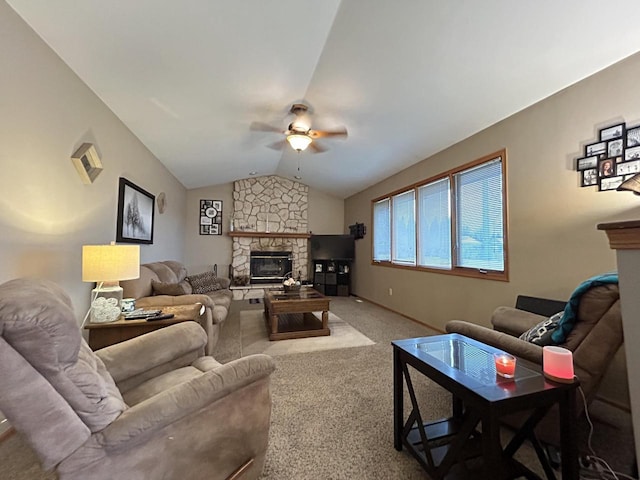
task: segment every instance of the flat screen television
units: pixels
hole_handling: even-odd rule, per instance
[[[349,235],[312,235],[310,239],[310,255],[312,260],[353,260],[355,257],[355,240],[353,236]]]

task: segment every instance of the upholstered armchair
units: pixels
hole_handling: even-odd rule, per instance
[[[271,408],[269,381],[275,364],[267,355],[253,355],[221,365],[212,357],[203,355],[207,337],[201,326],[194,322],[183,322],[92,353],[82,337],[68,295],[57,284],[42,280],[16,279],[0,286],[0,409],[38,455],[44,469],[55,469],[60,479],[228,479],[256,479],[261,473],[267,447]]]
[[[563,342],[558,345],[572,351],[575,371],[588,403],[593,399],[613,357],[623,342],[623,335],[618,284],[612,283],[589,288],[581,295],[577,308],[574,327]],[[451,333],[459,333],[513,354],[542,367],[543,347],[517,338],[523,333],[547,319],[546,317],[511,307],[501,306],[494,311],[491,321],[494,329],[488,328],[465,321],[453,320],[447,323],[446,330]],[[552,410],[541,422],[536,430],[539,438],[547,443],[558,445],[557,429],[558,421],[558,410]],[[583,401],[578,395],[579,401],[577,407],[579,412],[583,411]],[[518,419],[513,418],[509,423],[517,423]]]

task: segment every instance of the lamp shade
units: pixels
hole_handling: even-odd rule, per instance
[[[87,282],[116,282],[122,280],[134,279],[139,278],[140,272],[140,258],[138,245],[87,245],[83,246],[82,255],[82,281]]]
[[[306,149],[312,140],[308,135],[302,134],[292,134],[287,136],[287,140],[293,149],[300,152]]]
[[[637,173],[632,177],[626,180],[620,185],[618,186],[617,191],[632,191],[635,195],[640,195],[640,173]]]

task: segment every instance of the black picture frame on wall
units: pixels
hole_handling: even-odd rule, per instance
[[[640,126],[633,126],[635,127],[628,128],[626,132],[626,147],[629,148],[633,147],[640,146]]]
[[[581,187],[586,187],[593,186],[598,184],[598,172],[597,168],[592,168],[590,169],[586,169],[581,172]]]
[[[620,176],[615,176],[611,177],[599,178],[598,189],[599,191],[603,191],[616,190],[619,185],[624,181],[624,177]]]
[[[615,159],[601,159],[598,163],[598,170],[600,178],[605,178],[615,176],[616,172],[615,165]]]
[[[116,238],[116,242],[143,244],[153,244],[154,217],[155,209],[155,196],[123,177],[119,177],[119,186]]]
[[[640,159],[630,161],[618,163],[616,167],[616,175],[634,175],[640,172]]]
[[[200,199],[200,220],[199,231],[200,235],[222,235],[222,218],[223,200],[214,200]]]
[[[599,137],[600,141],[608,141],[624,137],[625,129],[625,123],[621,123],[615,125],[604,128],[599,130]]]
[[[636,147],[628,148],[625,150],[624,161],[629,161],[633,160],[640,159],[640,146]]]
[[[597,167],[598,161],[598,156],[593,156],[589,157],[580,158],[576,159],[576,171],[583,171],[589,169],[593,169]]]
[[[607,142],[607,158],[613,158],[621,156],[624,150],[624,138],[619,138]]]
[[[589,157],[590,156],[598,156],[606,154],[607,149],[606,146],[607,145],[605,141],[585,145],[585,156]]]

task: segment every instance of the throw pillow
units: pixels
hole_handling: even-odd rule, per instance
[[[167,295],[176,296],[188,294],[192,293],[191,287],[189,283],[185,281],[178,283],[166,283],[157,281],[153,279],[151,280],[152,290],[154,295]]]
[[[193,275],[186,277],[186,279],[191,286],[194,294],[200,294],[207,293],[213,291],[220,290],[223,288],[214,272],[204,272],[204,273]]]
[[[519,338],[522,340],[542,346],[555,345],[555,343],[552,338],[552,334],[557,328],[563,316],[564,312],[558,312],[549,318],[541,322],[522,334]]]

